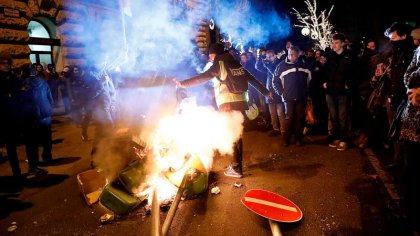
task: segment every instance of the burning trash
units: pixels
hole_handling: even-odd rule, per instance
[[[86,184],[83,189],[87,204],[92,204],[98,200],[105,207],[113,213],[107,213],[100,218],[101,224],[106,224],[115,220],[121,215],[125,215],[135,210],[140,206],[144,206],[145,215],[151,215],[154,231],[166,236],[179,204],[182,199],[192,199],[206,192],[209,187],[209,172],[212,166],[215,151],[221,155],[228,155],[233,153],[232,144],[238,140],[243,129],[243,116],[238,113],[220,113],[211,108],[197,106],[192,97],[185,97],[185,94],[178,94],[184,102],[174,110],[175,115],[161,115],[156,124],[145,122],[139,130],[139,134],[127,135],[131,141],[110,137],[102,148],[95,153],[97,157],[96,163],[100,173],[106,176],[106,180],[97,185],[93,185],[86,190]],[[160,230],[159,210],[168,211],[165,221]],[[211,187],[211,194],[220,194],[220,187]],[[128,132],[133,131],[138,129],[127,129]],[[114,139],[118,142],[110,142]]]

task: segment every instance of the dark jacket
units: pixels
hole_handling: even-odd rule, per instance
[[[37,76],[29,81],[29,87],[28,94],[31,100],[26,102],[28,102],[28,106],[29,112],[35,122],[45,124],[51,124],[51,119],[53,112],[53,100],[50,89],[48,85],[44,80]]]
[[[308,95],[308,84],[311,79],[311,74],[310,70],[304,67],[302,61],[297,61],[296,63],[292,63],[287,59],[279,63],[275,71],[273,82],[273,87],[276,93],[282,96],[284,102],[290,101],[294,101],[298,100],[301,101],[306,99]]]
[[[5,140],[10,138],[10,132],[16,132],[16,129],[22,124],[23,120],[22,104],[20,93],[23,85],[22,80],[10,73],[4,72],[0,72],[0,136],[0,140]]]
[[[332,95],[349,95],[350,89],[354,88],[355,78],[354,64],[354,60],[349,50],[345,50],[340,54],[332,52],[331,56],[327,58],[326,71],[326,77],[325,77],[327,85],[327,89],[326,93]]]
[[[385,93],[387,97],[391,99],[391,106],[396,109],[400,103],[406,95],[406,88],[404,84],[404,75],[413,57],[415,48],[413,43],[411,39],[406,39],[404,40],[391,42],[392,50],[392,54],[390,58],[390,65],[391,73],[389,78],[385,76]]]

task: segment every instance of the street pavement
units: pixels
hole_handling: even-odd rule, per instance
[[[269,137],[266,132],[256,131],[246,131],[244,135],[244,177],[240,180],[223,176],[223,168],[229,164],[228,157],[216,156],[210,176],[210,187],[218,186],[222,192],[216,195],[208,191],[195,198],[181,201],[177,209],[174,220],[170,226],[168,235],[272,235],[268,220],[248,210],[240,201],[248,189],[261,189],[273,192],[283,196],[295,203],[303,211],[303,219],[295,223],[279,223],[283,235],[407,235],[403,213],[401,209],[401,197],[391,177],[383,169],[385,158],[379,159],[377,153],[369,149],[365,152],[356,148],[340,151],[328,147],[325,136],[312,136],[310,141],[302,147],[295,146],[283,147],[281,137]],[[49,171],[49,175],[28,179],[22,187],[14,185],[9,177],[11,172],[7,161],[0,164],[0,235],[150,235],[152,219],[142,205],[125,216],[119,216],[107,224],[101,224],[99,218],[109,211],[99,204],[88,206],[85,202],[76,179],[77,174],[90,168],[92,140],[82,143],[79,130],[66,115],[54,116],[53,131],[53,155],[55,160],[52,166],[42,167]],[[24,148],[22,145],[19,149],[20,162],[23,172],[27,171]],[[160,223],[164,222],[168,209],[161,208]],[[89,134],[93,138],[93,127],[89,128]]]

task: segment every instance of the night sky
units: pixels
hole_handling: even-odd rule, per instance
[[[330,21],[334,26],[337,31],[347,34],[352,40],[357,40],[364,36],[367,38],[381,39],[386,28],[396,21],[411,22],[417,23],[417,27],[420,23],[420,13],[419,2],[415,0],[407,0],[389,1],[394,3],[389,5],[382,0],[350,0],[346,1],[322,0],[318,0],[318,10],[329,10],[333,4],[334,8],[331,15]],[[268,3],[271,2],[278,11],[284,11],[293,7],[302,12],[306,12],[306,6],[303,0],[272,0],[270,1],[264,1]],[[257,5],[263,2],[261,1],[255,1]]]

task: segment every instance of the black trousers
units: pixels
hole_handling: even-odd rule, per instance
[[[42,160],[47,162],[52,160],[52,135],[51,124],[41,124],[37,123],[39,124],[35,124],[29,125],[26,129],[26,151],[28,159],[29,164],[29,168],[33,168],[37,167],[37,163],[39,162],[39,147],[42,146]]]
[[[12,170],[13,176],[20,176],[21,172],[19,161],[17,153],[17,147],[19,144],[20,138],[20,134],[21,134],[20,130],[11,128],[10,126],[3,131],[5,135],[5,140],[4,140],[8,158],[10,165]]]
[[[306,102],[307,101],[303,100],[296,101],[289,101],[285,102],[286,113],[285,138],[288,142],[289,141],[292,134],[294,134],[297,140],[301,141],[303,135],[303,131],[305,119],[305,112]]]
[[[242,169],[243,153],[243,141],[242,136],[238,141],[233,144],[233,154],[231,164],[234,169],[242,173]]]

